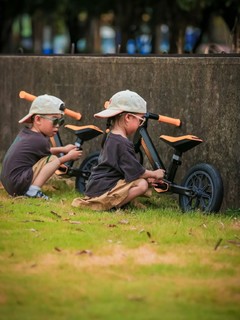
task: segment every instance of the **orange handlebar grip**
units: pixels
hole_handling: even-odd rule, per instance
[[[167,123],[170,124],[177,126],[181,126],[181,120],[179,119],[169,117],[165,116],[159,115],[159,117],[158,121],[161,122]]]
[[[24,99],[32,102],[33,101],[35,100],[36,96],[33,95],[24,91],[20,91],[19,96],[21,99]]]
[[[73,118],[77,120],[80,120],[82,116],[81,113],[76,112],[66,108],[64,108],[64,114],[68,115],[68,116]]]

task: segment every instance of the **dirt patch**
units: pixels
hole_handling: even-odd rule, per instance
[[[40,272],[44,269],[57,267],[63,264],[73,266],[77,268],[99,267],[100,266],[104,267],[122,265],[129,263],[139,265],[168,264],[180,265],[183,264],[177,256],[171,253],[163,254],[159,254],[155,248],[147,245],[134,249],[130,249],[119,245],[113,245],[104,253],[95,253],[87,250],[72,252],[65,250],[58,251],[42,256],[36,262],[17,265],[16,268],[20,271],[26,270],[34,272]]]
[[[172,254],[168,254],[160,255],[153,247],[145,245],[135,249],[124,248],[123,246],[113,246],[111,251],[107,254],[103,255],[94,255],[87,257],[87,259],[78,260],[77,265],[84,266],[94,265],[99,266],[118,265],[128,263],[130,262],[134,264],[140,265],[163,264],[175,264],[179,262],[178,258]]]

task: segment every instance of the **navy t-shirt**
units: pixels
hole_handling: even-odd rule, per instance
[[[93,168],[89,180],[87,184],[85,193],[87,196],[94,197],[99,196],[108,191],[112,189],[117,183],[120,179],[124,179],[128,182],[131,182],[137,179],[145,172],[145,168],[140,164],[136,157],[133,143],[128,139],[117,134],[114,134],[110,132],[106,140],[103,148],[100,154],[97,166]]]
[[[19,133],[7,152],[3,161],[1,176],[1,181],[4,187],[9,194],[15,196],[24,195],[28,189],[32,181],[33,175],[32,166],[36,163],[42,158],[51,154],[50,151],[50,142],[49,137],[44,136],[43,134],[32,131],[28,128],[23,128]]]

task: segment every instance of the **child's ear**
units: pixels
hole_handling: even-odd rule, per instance
[[[130,118],[130,114],[128,113],[126,113],[125,118],[127,120],[131,119]]]
[[[39,123],[40,121],[40,117],[41,119],[40,115],[35,115],[33,118],[32,124],[33,123]]]

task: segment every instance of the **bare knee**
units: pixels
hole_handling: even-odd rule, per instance
[[[141,179],[138,184],[139,189],[139,193],[142,194],[143,194],[147,191],[149,186],[148,187],[148,183],[147,180],[143,179]]]
[[[137,184],[133,186],[133,187],[129,189],[128,196],[116,207],[120,207],[135,199],[135,198],[144,194],[148,189],[148,182],[144,179],[140,179],[137,183]]]

